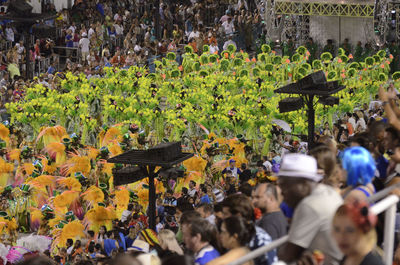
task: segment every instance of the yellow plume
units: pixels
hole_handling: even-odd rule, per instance
[[[88,211],[85,216],[86,219],[89,223],[91,225],[91,229],[97,232],[102,225],[105,225],[109,230],[112,226],[112,222],[116,217],[115,211],[111,206],[106,208],[101,206],[96,206]]]
[[[66,129],[63,127],[59,125],[52,127],[44,127],[40,132],[37,138],[37,142],[40,138],[43,138],[43,142],[44,146],[46,146],[51,143],[54,142],[61,142],[63,136],[67,134]]]
[[[27,175],[31,175],[33,172],[35,168],[33,164],[31,163],[24,163],[22,166],[22,170],[24,170],[25,171]]]
[[[35,224],[39,224],[39,226],[42,222],[43,217],[42,212],[41,210],[33,207],[31,207],[30,210],[31,223]]]
[[[64,226],[61,230],[59,229],[54,229],[53,233],[54,237],[54,239],[53,246],[64,247],[66,242],[68,238],[75,239],[82,238],[85,236],[84,231],[84,227],[82,223],[78,220],[76,220],[69,223],[64,225]]]
[[[71,175],[77,172],[81,172],[83,175],[88,176],[90,172],[91,168],[90,160],[89,157],[85,156],[74,156],[66,162],[61,168],[61,173],[65,176]]]
[[[69,191],[65,191],[61,194],[56,196],[53,201],[54,207],[56,208],[62,212],[66,211],[66,208],[68,208],[74,200],[78,199],[79,197],[79,192],[77,191],[71,191],[67,190]]]
[[[49,166],[48,162],[47,158],[42,158],[42,160],[43,168],[44,172],[48,172],[49,174],[53,174],[57,169],[57,165],[54,163],[53,163],[50,165]]]
[[[88,157],[91,159],[96,159],[96,158],[100,152],[101,151],[97,149],[92,147],[89,147],[87,148],[88,152]]]
[[[9,173],[13,171],[14,167],[14,165],[10,163],[8,163],[0,157],[0,174],[7,173]]]
[[[118,143],[116,142],[111,145],[109,145],[109,150],[111,154],[111,156],[116,156],[123,153],[122,149]]]
[[[108,175],[109,176],[113,175],[112,174],[112,169],[113,169],[115,164],[113,163],[109,163],[105,162],[103,165],[102,172]]]
[[[7,147],[9,144],[9,136],[10,132],[8,128],[3,124],[0,124],[0,139],[2,139],[5,143],[6,141]]]
[[[114,202],[116,203],[117,207],[122,209],[126,209],[129,203],[129,199],[130,199],[129,195],[129,191],[125,188],[121,188],[120,190],[115,191],[115,197]]]
[[[50,157],[54,160],[55,160],[57,165],[60,165],[66,161],[65,146],[63,143],[57,142],[53,142],[49,144],[43,149],[50,155]]]
[[[183,162],[183,164],[187,170],[188,171],[193,171],[204,172],[207,164],[207,161],[199,156],[197,155],[196,155],[191,158]]]
[[[61,185],[66,187],[70,190],[75,191],[81,191],[81,187],[82,187],[80,183],[76,178],[72,177],[69,177],[65,178],[61,178],[56,181]]]
[[[20,162],[20,159],[21,149],[15,149],[11,150],[8,154],[11,161],[16,161]]]
[[[118,138],[121,134],[120,130],[118,128],[114,127],[112,127],[106,132],[103,139],[101,143],[103,145],[101,146],[106,146],[114,140]]]
[[[6,220],[6,228],[9,235],[10,235],[15,232],[18,228],[18,225],[15,219],[15,218],[10,219],[12,220]]]
[[[55,184],[56,177],[55,176],[47,175],[42,175],[35,178],[33,179],[28,183],[34,186],[41,187],[47,187],[45,186],[53,187]]]
[[[88,201],[94,204],[96,203],[103,202],[104,200],[104,195],[103,191],[99,188],[93,185],[89,187],[87,191],[81,194],[81,195],[85,201]]]

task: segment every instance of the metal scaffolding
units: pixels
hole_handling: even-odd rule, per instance
[[[356,3],[324,2],[289,1],[276,1],[275,6],[275,10],[276,14],[295,15],[309,15],[324,16],[336,16],[359,17],[374,17],[374,4],[369,2],[360,3]]]

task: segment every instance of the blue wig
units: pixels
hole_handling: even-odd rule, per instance
[[[347,185],[355,186],[360,185],[366,185],[372,182],[375,174],[376,168],[375,162],[371,155],[369,151],[362,147],[357,146],[355,147],[347,148],[344,152],[342,160],[342,164],[343,168],[347,171]]]

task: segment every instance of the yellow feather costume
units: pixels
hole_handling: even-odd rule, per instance
[[[11,161],[18,161],[20,164],[20,161],[21,149],[15,149],[11,150],[8,154]]]
[[[100,150],[92,147],[87,147],[87,154],[90,160],[91,159],[96,159],[96,158],[100,152]]]
[[[80,192],[82,187],[80,183],[76,178],[72,177],[69,177],[65,178],[61,178],[56,181],[61,185],[66,187],[70,190],[74,191],[78,191]]]
[[[111,156],[116,156],[123,153],[122,149],[116,140],[112,144],[108,145],[109,150],[111,154]]]
[[[42,138],[44,146],[46,146],[51,143],[56,142],[61,142],[62,139],[64,135],[68,134],[67,133],[65,128],[59,125],[52,127],[46,127],[42,128],[37,138],[37,142],[38,141]]]
[[[118,218],[121,218],[122,213],[127,207],[129,203],[130,198],[129,196],[129,192],[126,188],[122,188],[121,186],[120,190],[115,191],[115,196],[114,201],[117,206],[116,213]]]
[[[117,140],[120,135],[121,137],[121,133],[119,129],[115,127],[112,127],[107,131],[102,139],[100,139],[100,142],[101,146],[106,146],[108,145],[115,140]]]
[[[50,165],[49,166],[47,158],[42,158],[43,170],[45,172],[49,172],[47,173],[52,174],[57,170],[58,166],[54,163],[53,163]]]
[[[85,156],[81,156],[75,155],[70,159],[63,165],[61,167],[61,171],[64,176],[68,176],[68,175],[72,176],[77,172],[81,172],[84,176],[88,176],[90,172],[91,168],[90,160],[89,157]]]
[[[0,124],[0,139],[2,139],[5,143],[6,141],[7,147],[9,144],[9,136],[10,132],[8,128],[3,124]]]
[[[53,142],[49,144],[43,149],[50,155],[50,156],[52,159],[56,161],[56,165],[60,165],[66,161],[65,145],[63,143],[57,142]]]
[[[96,232],[98,232],[101,226],[106,226],[109,231],[112,227],[112,220],[116,219],[116,214],[114,209],[110,206],[106,208],[102,206],[95,205],[95,206],[86,213],[85,216],[86,221],[90,224],[90,229]]]
[[[78,191],[74,191],[66,190],[68,191],[64,191],[62,194],[58,195],[54,198],[53,203],[55,210],[57,210],[59,213],[64,214],[68,211],[68,207],[76,200],[79,199],[79,193]]]
[[[183,164],[187,170],[189,172],[193,171],[204,172],[207,164],[207,161],[201,157],[197,155],[196,155],[192,157],[191,158],[184,161]]]
[[[61,229],[54,229],[53,232],[53,236],[54,240],[52,244],[53,249],[55,246],[61,247],[65,247],[66,242],[69,238],[73,239],[77,239],[85,237],[83,224],[78,220],[76,220],[64,225],[65,226]]]
[[[93,185],[89,187],[86,192],[82,193],[81,196],[84,200],[89,202],[93,204],[94,204],[105,201],[104,200],[104,195],[103,191],[99,188]]]
[[[0,156],[0,186],[6,186],[9,178],[10,176],[10,172],[11,174],[14,168],[14,165],[10,163],[5,162]]]

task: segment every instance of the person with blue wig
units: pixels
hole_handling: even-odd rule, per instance
[[[344,151],[342,161],[342,166],[345,171],[346,169],[347,180],[346,180],[348,188],[344,192],[344,196],[346,201],[350,199],[366,200],[366,199],[376,192],[372,182],[375,175],[376,167],[375,162],[368,150],[364,148],[359,146],[354,147],[348,148]]]

